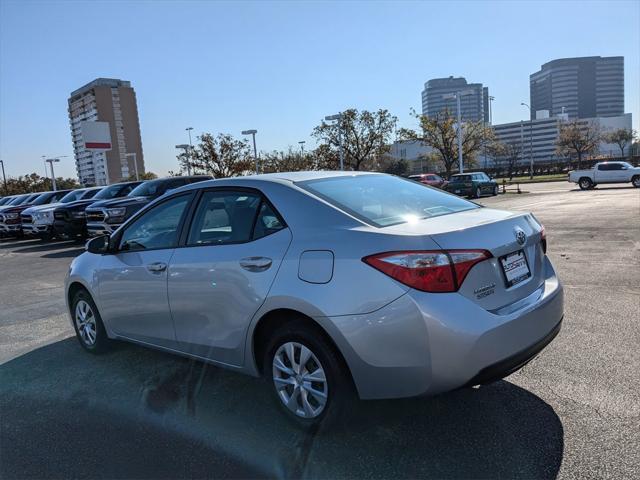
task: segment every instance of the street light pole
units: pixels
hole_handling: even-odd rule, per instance
[[[5,172],[4,165],[4,161],[2,160],[0,160],[0,164],[2,167],[2,172],[4,185],[5,195],[8,195],[8,189],[7,185]]]
[[[255,136],[257,132],[257,130],[253,129],[252,130],[248,130],[242,131],[243,136],[244,135],[252,135],[253,147],[254,151],[255,167],[256,174],[259,174],[259,169],[257,152],[256,141]]]
[[[305,141],[300,141],[297,143],[299,143],[301,150],[301,155],[304,155],[304,147]]]
[[[191,132],[193,129],[193,127],[188,127],[185,129],[188,133],[189,137],[189,151],[187,157],[187,172],[190,177],[191,174],[191,165],[190,165],[192,154],[192,145]]]
[[[342,141],[342,127],[341,123],[342,117],[342,113],[338,113],[338,114],[327,116],[326,115],[325,120],[330,121],[337,121],[338,131],[339,156],[340,166],[340,170],[343,171],[344,169],[344,159]]]
[[[527,104],[523,102],[520,104],[527,107],[529,111],[530,115],[530,127],[529,131],[530,137],[530,179],[533,179],[533,168],[534,164],[533,160],[532,143],[532,133],[533,119],[531,109],[531,107]]]
[[[50,158],[45,160],[50,164],[52,180],[52,187],[53,191],[57,191],[57,187],[55,175],[53,163],[56,163],[60,161],[59,158]]]
[[[457,113],[457,136],[458,152],[459,170],[459,174],[464,172],[463,160],[462,143],[462,129],[461,108],[461,104],[460,97],[473,94],[473,90],[465,90],[442,95],[442,98],[446,100],[449,99],[456,99]]]
[[[495,97],[493,96],[489,96],[489,122],[492,126],[492,103],[495,99]]]
[[[132,156],[133,158],[134,165],[135,171],[135,175],[136,181],[139,181],[139,177],[137,161],[137,157],[135,152],[133,153],[126,153],[125,156],[126,157]]]

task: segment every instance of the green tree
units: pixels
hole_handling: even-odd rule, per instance
[[[202,173],[211,175],[215,178],[225,178],[249,173],[254,171],[254,161],[248,141],[244,140],[238,140],[228,134],[219,134],[215,137],[209,133],[203,133],[198,139],[200,143],[193,148],[191,162],[194,173]]]
[[[384,109],[380,109],[376,112],[371,112],[364,110],[360,113],[356,108],[343,111],[339,121],[328,123],[324,121],[313,129],[312,134],[319,142],[323,150],[319,153],[327,157],[327,150],[334,152],[338,157],[341,144],[344,160],[345,169],[358,170],[371,167],[376,158],[388,152],[390,143],[397,119]]]
[[[445,110],[433,116],[415,115],[420,124],[420,132],[404,129],[400,131],[401,138],[411,140],[419,140],[423,144],[432,148],[438,153],[447,177],[451,176],[453,169],[458,167],[457,118],[446,108]],[[464,122],[462,126],[462,156],[466,167],[475,164],[475,156],[484,146],[488,146],[495,142],[495,135],[492,128],[488,127],[482,122]]]
[[[601,141],[602,141],[603,135],[599,124],[591,122],[578,120],[560,123],[558,136],[556,140],[556,150],[558,155],[571,157],[572,154],[576,154],[578,161],[578,169],[581,168],[581,164],[583,157],[587,154],[592,154],[597,152]]]
[[[2,194],[11,195],[49,191],[52,191],[52,181],[48,178],[42,177],[34,172],[23,176],[13,177],[8,177],[6,184],[6,190],[2,188]],[[74,189],[80,187],[79,183],[75,179],[69,178],[56,177],[56,185],[58,190]]]
[[[139,174],[139,180],[150,180],[157,179],[158,177],[155,173],[151,172],[144,172],[146,173]],[[134,174],[128,177],[126,181],[136,181],[136,175]]]
[[[316,160],[312,152],[307,152],[303,153],[294,151],[290,146],[287,151],[274,151],[261,154],[262,166],[263,173],[298,171],[313,170],[317,170]]]
[[[615,144],[620,148],[621,152],[621,157],[624,157],[624,151],[627,146],[632,144],[637,137],[637,133],[635,130],[623,128],[619,128],[621,129],[616,129],[604,135],[604,139],[607,143],[611,143]]]

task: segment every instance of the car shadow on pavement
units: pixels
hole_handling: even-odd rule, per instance
[[[80,248],[76,248],[68,250],[65,250],[57,252],[45,254],[40,257],[45,258],[72,258],[78,256],[86,251],[84,247]]]
[[[14,253],[31,253],[46,252],[54,250],[61,250],[70,248],[74,247],[77,249],[81,244],[76,241],[72,240],[65,240],[67,241],[47,242],[41,242],[38,244],[26,246],[24,248],[14,248],[16,247],[22,247],[22,245],[13,245],[14,249]]]
[[[0,365],[0,410],[2,414],[0,473],[5,478],[45,477],[144,478],[226,477],[331,478],[556,478],[563,456],[563,426],[552,408],[537,396],[505,380],[479,389],[466,389],[432,398],[358,402],[342,426],[303,432],[295,427],[280,413],[263,381],[202,363],[120,342],[113,351],[98,357],[84,352],[72,337],[38,349]]]

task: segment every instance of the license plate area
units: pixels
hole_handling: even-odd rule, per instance
[[[526,280],[531,277],[530,269],[525,255],[523,250],[518,250],[518,251],[505,255],[499,258],[507,288],[512,287]]]

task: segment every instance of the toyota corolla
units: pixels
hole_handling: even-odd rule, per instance
[[[485,384],[507,376],[536,356],[559,332],[563,316],[563,288],[547,256],[545,230],[533,215],[487,208],[427,186],[393,176],[372,173],[298,172],[206,181],[175,190],[151,203],[109,236],[96,237],[87,243],[87,251],[72,262],[66,283],[66,295],[71,319],[81,346],[90,352],[104,352],[114,338],[172,352],[266,379],[275,400],[285,414],[305,426],[339,414],[352,399],[385,399],[435,394],[467,386]]]

